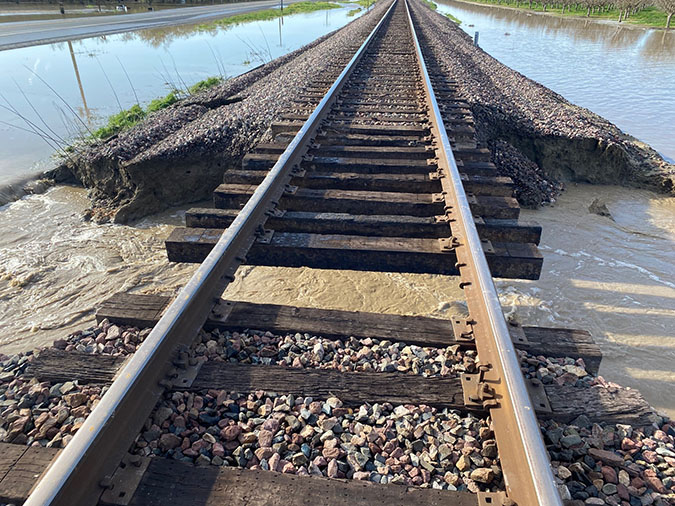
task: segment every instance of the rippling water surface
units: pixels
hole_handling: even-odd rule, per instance
[[[585,107],[610,120],[626,132],[649,144],[669,159],[675,159],[675,47],[675,30],[667,31],[638,28],[611,22],[596,22],[584,19],[532,14],[522,10],[506,9],[446,0],[438,0],[438,11],[451,14],[462,21],[461,28],[472,36],[478,30],[480,47],[506,65],[559,93],[575,104]]]
[[[675,417],[675,231],[675,198],[666,198],[646,191],[607,186],[571,186],[553,206],[536,211],[522,210],[523,219],[536,221],[544,228],[540,249],[544,257],[544,266],[540,281],[498,280],[497,285],[505,313],[528,325],[581,329],[590,331],[604,354],[600,374],[613,381],[639,389],[652,404]],[[461,311],[461,294],[455,278],[442,276],[319,271],[310,269],[282,269],[244,267],[227,292],[231,298],[251,301],[403,314],[419,314],[449,317]],[[588,212],[588,205],[599,196],[605,201],[615,221]]]

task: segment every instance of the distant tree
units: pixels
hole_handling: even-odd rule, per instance
[[[673,14],[675,14],[675,0],[655,0],[656,5],[666,12],[667,16],[666,29],[670,28],[670,24]]]

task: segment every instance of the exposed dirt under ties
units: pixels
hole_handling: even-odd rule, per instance
[[[239,166],[244,155],[260,142],[269,139],[269,127],[280,111],[292,109],[293,101],[300,91],[335,62],[341,48],[348,46],[358,47],[387,8],[383,1],[367,13],[341,29],[326,35],[297,50],[202,93],[186,99],[151,116],[136,126],[109,139],[87,148],[73,160],[65,162],[48,175],[58,182],[78,182],[91,189],[93,218],[103,221],[112,215],[116,223],[125,223],[176,205],[208,199],[216,186],[222,182],[223,173],[227,168]]]
[[[132,129],[85,149],[80,155],[50,173],[58,183],[75,180],[91,190],[94,219],[103,220],[112,215],[116,223],[124,223],[176,205],[207,199],[227,168],[239,166],[243,156],[258,143],[269,139],[269,126],[281,111],[290,109],[298,93],[329,66],[341,48],[362,41],[388,6],[388,2],[380,2],[368,14],[302,48],[153,115]],[[562,187],[561,180],[634,185],[675,195],[675,166],[666,162],[649,146],[622,132],[611,123],[586,109],[571,104],[559,95],[503,65],[473,44],[471,38],[446,17],[432,11],[418,1],[410,4],[419,25],[418,34],[436,61],[458,85],[462,97],[469,103],[475,118],[478,139],[492,149],[494,162],[502,173],[513,178],[517,187],[517,197],[523,206],[536,207],[554,199]]]

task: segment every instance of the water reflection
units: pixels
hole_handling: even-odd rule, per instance
[[[675,115],[675,101],[673,97],[675,78],[675,31],[654,30],[624,25],[611,21],[592,21],[588,19],[535,14],[522,10],[499,8],[446,0],[439,0],[438,11],[451,14],[462,21],[461,27],[472,37],[475,31],[480,31],[480,46],[501,62],[559,93],[572,102],[587,108],[611,121],[628,133],[651,145],[667,158],[675,159],[674,130],[672,120]]]
[[[128,41],[140,40],[147,43],[154,48],[159,48],[163,46],[169,46],[178,39],[191,37],[198,33],[205,34],[215,37],[221,33],[229,30],[232,26],[219,26],[212,24],[189,24],[187,25],[168,26],[159,28],[146,29],[133,32],[127,32],[123,34],[123,40]]]
[[[67,140],[80,135],[84,136],[104,122],[107,117],[138,102],[142,104],[167,93],[170,88],[183,88],[211,76],[236,76],[262,63],[292,51],[345,24],[355,18],[346,15],[355,5],[346,4],[343,8],[288,16],[284,18],[225,27],[206,28],[199,25],[165,27],[5,51],[0,52],[0,134],[0,187],[47,166],[54,147],[32,132],[31,123],[43,129],[53,129],[59,137]],[[44,79],[54,90],[49,89],[39,78]],[[14,107],[23,118],[12,112]]]
[[[641,50],[641,54],[647,57],[654,59],[672,60],[672,59],[675,54],[675,33],[663,30],[665,31],[650,31],[644,41]]]
[[[68,46],[72,61],[74,70],[82,101],[83,108],[85,119],[86,117],[87,122],[91,122],[91,114],[89,109],[87,105],[86,99],[79,72],[75,55],[71,41],[67,41]]]

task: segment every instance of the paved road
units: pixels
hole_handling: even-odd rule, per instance
[[[217,5],[188,7],[129,14],[48,20],[27,21],[0,23],[0,50],[4,50],[62,41],[164,26],[197,23],[216,18],[278,6],[280,0],[255,1]],[[284,0],[285,5],[300,0]]]

